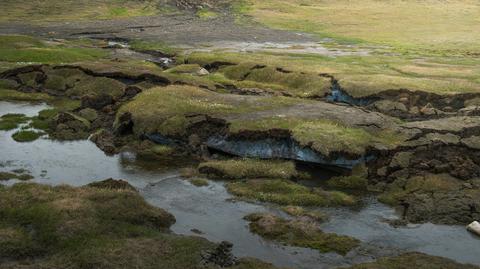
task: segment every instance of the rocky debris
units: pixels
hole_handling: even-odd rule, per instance
[[[203,256],[203,262],[206,264],[214,264],[224,268],[233,266],[238,263],[238,260],[232,253],[233,244],[229,242],[225,241],[222,241],[213,251],[207,252],[201,256]]]
[[[94,182],[87,185],[90,187],[103,189],[116,190],[127,190],[137,192],[136,188],[131,185],[126,181],[122,180],[118,180],[110,178],[102,181]]]

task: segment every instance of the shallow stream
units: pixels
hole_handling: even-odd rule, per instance
[[[178,169],[162,163],[136,160],[135,155],[131,153],[125,153],[114,156],[107,156],[90,141],[61,142],[49,140],[44,137],[30,143],[17,143],[11,137],[14,131],[0,131],[0,171],[9,171],[21,168],[28,170],[35,178],[31,181],[53,185],[65,184],[80,186],[91,182],[108,178],[124,179],[136,187],[149,203],[167,210],[176,216],[177,223],[171,227],[175,233],[201,236],[215,242],[226,240],[234,243],[234,254],[238,256],[249,256],[258,258],[276,265],[294,268],[333,268],[338,266],[367,261],[379,256],[396,254],[402,251],[420,251],[429,254],[447,257],[460,262],[466,262],[480,265],[480,256],[478,252],[480,240],[467,232],[463,226],[453,226],[426,224],[395,228],[384,222],[385,219],[394,219],[398,217],[393,209],[379,203],[373,197],[368,197],[363,200],[364,207],[356,210],[334,208],[324,209],[331,217],[330,221],[322,225],[324,231],[348,235],[362,240],[362,246],[343,257],[333,253],[322,253],[308,249],[282,246],[265,240],[249,232],[247,222],[242,219],[247,214],[260,211],[268,211],[283,214],[271,206],[237,201],[226,191],[223,182],[211,181],[209,186],[203,187],[194,186],[180,177]],[[20,113],[33,116],[48,106],[41,104],[0,102],[0,116],[9,113]],[[18,181],[12,180],[1,184],[11,185]]]

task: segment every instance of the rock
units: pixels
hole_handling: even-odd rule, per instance
[[[434,133],[429,133],[424,136],[419,138],[419,139],[414,140],[404,143],[405,146],[416,147],[429,145],[435,142],[439,142],[444,144],[447,145],[455,145],[459,143],[460,141],[460,137],[456,135],[447,133],[448,134]]]
[[[399,152],[395,154],[391,161],[390,166],[392,168],[405,168],[409,167],[411,158],[412,158],[413,154],[413,152]]]
[[[86,186],[103,189],[118,190],[127,190],[137,192],[137,190],[131,185],[126,181],[122,180],[117,180],[110,178],[105,180],[91,183]]]
[[[377,170],[377,175],[382,176],[382,177],[387,175],[387,169],[389,168],[385,167],[382,167]]]
[[[480,126],[480,117],[464,116],[456,116],[454,117],[450,117],[438,119],[431,120],[410,122],[403,124],[404,127],[409,128],[415,128],[419,129],[437,131],[458,133],[462,132],[467,129],[471,128],[475,128]]]
[[[471,223],[467,226],[467,230],[479,236],[480,236],[480,223],[477,221],[475,221]]]
[[[196,75],[201,76],[209,75],[210,73],[209,71],[204,68],[200,68],[197,72],[196,70]]]
[[[96,110],[90,108],[86,108],[79,111],[79,115],[84,118],[91,122],[92,122],[98,118],[98,114],[97,114]]]
[[[405,105],[405,104],[388,100],[382,100],[374,103],[374,106],[378,111],[383,112],[390,112],[395,111],[406,112],[408,111]]]

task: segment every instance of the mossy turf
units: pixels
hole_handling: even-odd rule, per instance
[[[239,88],[256,88],[279,92],[289,95],[299,97],[323,97],[330,92],[332,85],[330,78],[324,77],[314,73],[310,73],[293,71],[280,67],[261,65],[257,63],[245,61],[235,65],[222,67],[214,74],[209,79],[226,86],[233,85]]]
[[[349,206],[355,204],[355,198],[342,192],[334,191],[325,191],[319,188],[310,188],[293,182],[288,180],[276,179],[277,180],[267,179],[253,179],[249,180],[227,183],[227,188],[229,192],[241,198],[264,202],[268,202],[280,205],[286,206],[290,205],[295,206]]]
[[[75,188],[67,186],[52,187],[35,184],[17,184],[11,187],[0,186],[0,259],[9,261],[9,266],[27,268],[163,268],[183,269],[199,267],[202,261],[202,253],[213,249],[216,245],[198,237],[190,237],[171,234],[168,229],[175,221],[174,217],[164,210],[148,205],[137,192],[127,188],[105,188],[103,183],[97,187],[89,186]],[[275,268],[259,261],[241,259],[239,264],[232,268]],[[215,268],[215,265],[206,265],[205,268]]]
[[[20,124],[25,123],[28,121],[28,117],[27,117],[23,114],[7,114],[0,117],[0,130],[4,130],[5,131],[16,129]]]
[[[328,215],[318,210],[313,210],[298,206],[285,206],[281,208],[283,211],[291,216],[298,217],[306,217],[319,222],[323,222],[327,220],[328,220]]]
[[[246,179],[259,178],[282,179],[290,179],[296,177],[298,173],[293,162],[289,161],[266,160],[252,159],[233,159],[229,160],[209,161],[200,164],[198,168],[200,172],[205,174],[211,177],[223,179]]]
[[[189,182],[195,186],[200,187],[208,186],[209,184],[208,180],[207,179],[199,178],[192,178],[188,180],[191,181]]]
[[[336,252],[342,255],[344,255],[359,245],[360,241],[351,237],[327,233],[322,232],[314,223],[307,222],[299,220],[286,220],[271,214],[251,214],[245,218],[251,222],[249,226],[252,232],[260,235],[265,238],[293,246],[310,248],[319,250],[321,252]]]
[[[384,268],[393,269],[405,269],[409,268],[428,269],[469,269],[478,268],[477,266],[466,264],[461,264],[446,258],[439,257],[427,255],[427,254],[413,252],[411,253],[407,253],[394,257],[389,257],[381,258],[374,262],[359,264],[347,268],[350,269],[386,269]]]
[[[42,133],[40,132],[29,130],[21,130],[16,132],[12,135],[12,137],[13,139],[18,142],[31,142],[36,140],[42,136]]]

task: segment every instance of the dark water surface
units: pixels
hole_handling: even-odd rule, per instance
[[[266,205],[254,204],[232,200],[232,196],[228,194],[222,182],[210,181],[210,185],[205,187],[195,187],[179,175],[178,170],[169,165],[136,160],[135,155],[131,153],[125,153],[114,156],[107,156],[89,141],[59,142],[42,138],[30,143],[17,143],[10,137],[15,131],[0,131],[0,171],[9,171],[20,168],[29,170],[35,178],[31,181],[53,185],[66,184],[79,186],[107,178],[125,179],[137,188],[149,203],[167,210],[176,216],[177,222],[172,227],[173,231],[180,234],[195,235],[191,230],[196,229],[202,232],[201,236],[216,242],[227,240],[233,242],[235,255],[255,257],[277,265],[295,268],[328,268],[371,260],[373,257],[396,254],[400,251],[420,251],[429,254],[447,257],[462,262],[467,262],[480,265],[480,240],[467,232],[463,226],[452,226],[427,224],[396,228],[390,226],[382,220],[398,218],[394,210],[379,203],[374,198],[365,198],[364,202],[365,206],[358,210],[342,209],[324,209],[331,217],[330,221],[321,226],[326,231],[353,236],[363,241],[362,246],[343,257],[333,253],[320,253],[314,250],[282,246],[265,240],[249,232],[247,222],[242,219],[246,214],[262,211],[267,211],[282,214],[275,209]],[[48,107],[43,104],[33,104],[0,102],[0,115],[11,113],[22,113],[32,117],[41,110]],[[13,180],[1,183],[9,185],[17,182]]]

